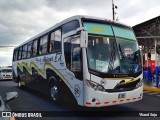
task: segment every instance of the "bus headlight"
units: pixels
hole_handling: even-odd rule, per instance
[[[142,79],[140,82],[136,84],[136,88],[137,88],[141,87],[143,83],[142,84]]]
[[[97,83],[90,80],[86,80],[87,86],[94,89],[94,90],[99,91],[103,91],[104,93],[105,89],[102,85],[101,85]]]

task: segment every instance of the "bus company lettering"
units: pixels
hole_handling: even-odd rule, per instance
[[[105,30],[105,28],[99,27],[92,27],[91,31],[92,29],[92,32],[104,32]]]
[[[53,56],[49,57],[37,58],[35,59],[36,63],[41,63],[39,64],[54,62],[52,61],[56,62],[61,61],[61,55],[56,55],[54,58]]]
[[[35,59],[36,63],[40,63],[41,64],[45,63],[49,63],[53,61],[54,61],[53,55],[52,57],[48,57],[38,58]]]

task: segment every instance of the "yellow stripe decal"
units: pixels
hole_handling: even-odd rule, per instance
[[[139,78],[135,78],[137,79],[133,79],[125,82],[125,84],[137,81]]]
[[[23,86],[25,86],[25,82],[21,81],[20,84]]]
[[[17,65],[21,70],[22,72],[23,70],[23,65],[25,67],[30,74],[32,74],[32,67],[33,67],[37,70],[39,74],[43,76],[45,79],[46,77],[46,70],[44,70],[48,67],[47,66],[51,68],[52,68],[52,70],[56,72],[67,85],[72,88],[72,87],[66,78],[56,69],[53,65],[49,63],[45,63],[43,68],[44,68],[43,72],[32,60],[30,63],[30,67],[28,67],[28,66],[23,60],[21,64],[19,63],[17,63]]]

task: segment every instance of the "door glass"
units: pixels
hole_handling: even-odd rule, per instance
[[[69,37],[64,39],[64,52],[66,64],[67,69],[74,73],[75,77],[80,80],[84,79],[83,78],[82,65],[82,57],[80,45],[80,37],[78,36],[74,36],[76,37]]]
[[[71,61],[71,71],[73,71],[77,72],[81,71],[81,53],[80,42],[80,38],[78,37],[79,38],[72,39],[71,42],[71,53],[72,51],[71,56],[72,54]]]

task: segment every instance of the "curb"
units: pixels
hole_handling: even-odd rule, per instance
[[[156,92],[160,92],[160,88],[153,87],[149,87],[145,86],[144,85],[143,90],[148,91]]]

